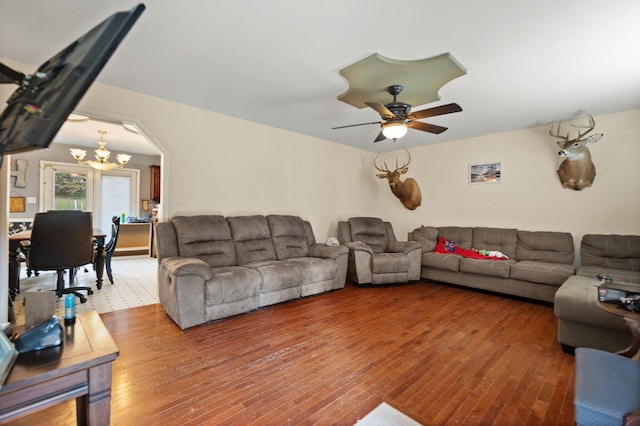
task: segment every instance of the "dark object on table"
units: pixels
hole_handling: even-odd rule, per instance
[[[622,297],[620,300],[622,305],[628,310],[632,312],[640,312],[640,294],[636,294],[638,295],[634,295],[626,297]]]
[[[636,297],[640,297],[640,284],[620,282],[610,281],[605,281],[598,286],[598,298],[599,302],[603,302],[617,304],[625,304],[624,299]],[[638,303],[636,298],[636,304]]]
[[[24,353],[48,348],[58,346],[62,344],[63,330],[58,317],[54,315],[52,318],[35,326],[21,334],[14,342],[16,348],[19,353]]]

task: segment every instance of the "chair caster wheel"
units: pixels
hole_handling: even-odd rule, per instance
[[[83,304],[87,302],[87,298],[83,297],[80,297],[80,302]]]
[[[94,293],[92,289],[89,289],[88,291],[88,295],[92,295]]]

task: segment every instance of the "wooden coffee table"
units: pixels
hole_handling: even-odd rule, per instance
[[[25,416],[33,412],[76,398],[77,424],[110,425],[111,389],[111,363],[118,357],[118,349],[96,311],[78,314],[75,325],[64,327],[64,344],[58,347],[20,354],[7,380],[0,390],[0,424]]]

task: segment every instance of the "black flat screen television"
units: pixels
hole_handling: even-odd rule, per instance
[[[26,76],[5,66],[0,66],[0,83],[17,83],[20,87],[8,98],[7,105],[0,116],[0,164],[4,155],[48,147],[62,125],[81,99],[118,46],[145,9],[144,4],[139,4],[130,10],[115,13],[82,36],[40,66],[35,73]]]

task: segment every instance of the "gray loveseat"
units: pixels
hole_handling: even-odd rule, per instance
[[[615,282],[624,282],[637,287],[640,294],[640,236],[628,235],[585,234],[581,241],[581,265],[574,276],[569,278],[560,288],[555,296],[554,311],[558,321],[558,340],[566,352],[572,352],[575,347],[588,347],[612,352],[624,349],[631,342],[631,332],[622,317],[605,311],[598,304],[597,291],[596,286],[602,282],[596,276],[600,274],[610,275]]]
[[[556,291],[564,281],[575,273],[573,236],[569,233],[559,232],[527,231],[512,229],[481,227],[427,227],[423,226],[410,232],[407,239],[422,243],[421,278],[538,300],[546,302],[553,302]],[[475,259],[451,253],[444,254],[433,252],[440,237],[453,242],[461,248],[498,251],[509,257],[507,260]]]
[[[199,215],[195,216],[178,216],[169,221],[158,223],[156,227],[157,256],[159,265],[158,275],[159,299],[168,315],[183,329],[217,319],[246,312],[261,307],[293,299],[341,288],[345,285],[348,249],[341,246],[328,246],[322,243],[316,243],[311,225],[299,217],[283,215],[225,217],[217,215]]]

